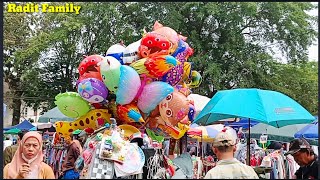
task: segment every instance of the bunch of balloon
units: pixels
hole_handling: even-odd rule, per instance
[[[152,32],[144,32],[141,39],[126,46],[119,44],[112,45],[107,51],[105,56],[95,55],[88,56],[83,59],[78,68],[80,76],[77,82],[77,92],[67,92],[56,96],[56,103],[61,112],[70,117],[77,118],[74,122],[56,122],[56,129],[62,134],[68,133],[76,129],[83,129],[87,127],[97,129],[105,123],[110,121],[110,117],[116,118],[119,125],[124,124],[132,125],[138,128],[147,128],[156,134],[166,137],[177,139],[181,138],[189,128],[190,124],[193,120],[195,112],[193,101],[186,97],[191,93],[191,88],[197,87],[201,82],[201,75],[192,69],[192,63],[188,62],[188,58],[193,55],[193,50],[186,42],[186,38],[180,35],[170,27],[166,27],[155,21]]]

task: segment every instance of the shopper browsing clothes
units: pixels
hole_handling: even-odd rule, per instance
[[[65,141],[68,147],[67,148],[67,154],[65,158],[64,162],[62,166],[63,175],[63,179],[79,179],[80,173],[75,171],[75,162],[79,156],[82,149],[80,143],[78,143],[72,140],[73,135],[71,133],[69,136],[65,137]]]
[[[54,179],[55,177],[53,171],[50,166],[43,162],[42,143],[42,137],[39,133],[35,132],[27,132],[23,137],[13,158],[11,162],[5,166],[3,171],[4,179]]]
[[[235,158],[234,157],[234,153],[236,150],[236,146],[237,135],[234,129],[227,127],[222,130],[215,138],[213,144],[213,150],[217,157],[219,161],[217,162],[215,167],[210,170],[206,175],[204,179],[259,179],[258,175],[255,172],[253,168],[242,163]]]
[[[318,161],[317,156],[314,151],[310,145],[305,139],[301,138],[302,139],[296,139],[290,142],[289,150],[285,155],[291,154],[294,158],[294,159],[300,167],[295,173],[296,179],[318,179]]]

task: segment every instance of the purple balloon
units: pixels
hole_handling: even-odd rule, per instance
[[[176,85],[181,81],[183,73],[184,73],[183,64],[179,64],[181,65],[176,66],[170,70],[162,77],[162,81],[165,82],[166,82],[172,86],[175,86]]]
[[[78,92],[82,98],[91,103],[98,103],[102,102],[106,99],[108,94],[108,90],[104,83],[101,81],[95,78],[89,78],[82,80],[78,85]]]

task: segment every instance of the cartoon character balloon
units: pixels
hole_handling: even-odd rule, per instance
[[[122,61],[123,59],[123,64],[128,65],[129,65],[134,62],[140,59],[139,53],[138,50],[139,46],[140,48],[141,38],[140,40],[135,42],[128,45],[123,52],[123,56]]]
[[[103,58],[103,60],[98,64],[100,67],[100,71],[103,81],[107,87],[110,91],[115,93],[117,91],[119,83],[120,77],[120,67],[121,65],[119,61],[113,57],[109,56],[107,56]]]
[[[179,122],[183,124],[187,124],[190,122],[188,121],[193,121],[195,113],[194,103],[187,98],[182,89],[178,90],[179,89],[175,88],[175,91],[167,96],[165,99],[160,102],[159,107],[159,111],[162,118],[165,122],[167,124],[174,126],[176,126]]]
[[[177,139],[181,138],[188,128],[190,123],[194,120],[195,110],[192,100],[189,100],[185,94],[188,92],[184,88],[179,89],[175,88],[174,92],[170,94],[164,99],[161,101],[156,109],[152,111],[149,117],[149,120],[146,127],[150,128],[152,130],[159,135],[170,137]]]
[[[98,72],[99,72],[99,69],[97,65],[101,60],[102,62],[103,57],[99,55],[91,55],[89,56],[85,56],[85,60],[84,58],[79,65],[78,70],[80,75],[82,75],[87,72],[87,73],[91,71]]]
[[[78,93],[74,92],[67,92],[65,93],[61,93],[59,94],[55,97],[56,101],[54,102],[58,107],[59,110],[65,115],[72,118],[77,118],[82,116],[86,114],[90,110],[90,106],[88,102],[83,99]]]
[[[103,82],[97,79],[93,78],[89,78],[82,81],[78,84],[78,92],[81,96],[82,98],[91,103],[99,103],[105,101],[106,97],[107,99],[108,91],[106,87]]]
[[[141,75],[141,74],[145,74],[149,77],[154,78],[160,78],[165,75],[168,71],[177,65],[178,65],[181,63],[178,61],[173,57],[169,55],[161,55],[159,56],[153,56],[141,59],[135,62],[130,65],[132,67]]]
[[[141,40],[141,44],[139,48],[139,53],[142,58],[148,57],[153,54],[156,53],[160,53],[164,55],[169,55],[170,49],[172,48],[172,44],[169,40],[169,39],[164,36],[154,32],[149,32],[148,34],[147,32]]]
[[[108,110],[104,109],[95,109],[93,110],[92,110],[86,114],[80,117],[74,121],[73,122],[59,121],[55,123],[56,131],[58,133],[63,136],[65,136],[69,134],[75,130],[78,129],[82,130],[86,128],[90,128],[94,130],[95,130],[101,127],[106,123],[111,123],[110,119],[111,115]]]
[[[181,39],[185,41],[187,38],[181,35],[177,34],[177,32],[171,28],[169,27],[164,26],[160,23],[157,21],[156,21],[153,27],[153,31],[151,32],[154,32],[163,36],[167,38],[172,43],[172,47],[169,51],[170,55],[171,54],[177,49],[179,41],[179,39]]]

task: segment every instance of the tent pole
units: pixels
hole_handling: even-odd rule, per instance
[[[247,165],[251,166],[250,165],[250,138],[251,140],[250,133],[250,127],[251,129],[250,122],[250,117],[249,119],[249,128],[248,126],[249,130],[249,133],[247,143],[247,160],[246,161]]]

